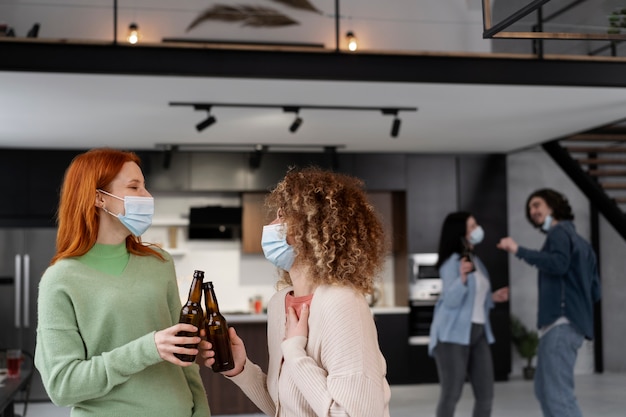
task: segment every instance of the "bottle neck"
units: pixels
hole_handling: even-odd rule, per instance
[[[215,313],[219,313],[219,308],[217,300],[214,291],[215,290],[211,287],[207,288],[205,288],[205,297],[206,313],[208,314]]]
[[[194,276],[191,286],[188,298],[188,302],[193,303],[201,303],[203,278]]]

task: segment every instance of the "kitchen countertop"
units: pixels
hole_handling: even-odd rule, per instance
[[[224,312],[223,314],[228,323],[232,324],[235,323],[254,323],[256,322],[263,323],[267,321],[267,314],[232,313]],[[373,314],[408,314],[410,310],[409,307],[399,306],[392,307],[372,307],[371,309]]]

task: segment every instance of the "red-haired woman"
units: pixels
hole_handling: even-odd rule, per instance
[[[167,253],[154,246],[142,244],[140,237],[150,225],[154,207],[153,199],[146,189],[139,159],[134,153],[108,149],[95,149],[77,156],[66,171],[61,193],[58,215],[57,251],[39,286],[38,313],[38,331],[35,361],[49,395],[55,404],[73,407],[71,416],[209,416],[209,408],[197,365],[179,360],[173,353],[196,354],[198,350],[183,348],[176,345],[199,343],[200,337],[175,337],[179,331],[196,331],[191,324],[177,324],[181,307],[172,259]]]

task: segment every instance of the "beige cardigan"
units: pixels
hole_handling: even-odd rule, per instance
[[[350,288],[335,286],[321,286],[316,289],[310,306],[309,337],[295,337],[285,340],[285,296],[292,288],[283,289],[274,295],[268,304],[268,336],[269,362],[267,375],[248,359],[242,373],[230,379],[267,415],[283,417],[333,416],[372,417],[389,417],[390,388],[386,380],[386,362],[379,348],[376,329],[371,311],[364,297]]]

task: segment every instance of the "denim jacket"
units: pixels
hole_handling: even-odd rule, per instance
[[[429,353],[432,357],[434,348],[438,342],[445,342],[469,345],[471,331],[473,306],[476,293],[476,278],[474,273],[468,274],[466,284],[462,283],[460,276],[460,254],[454,253],[440,267],[439,271],[443,286],[442,292],[435,306],[433,321],[430,330]],[[489,319],[489,311],[494,305],[491,294],[491,287],[488,273],[485,267],[478,257],[474,256],[473,260],[476,268],[480,270],[486,278],[488,283],[488,290],[484,306],[486,319],[485,324],[485,331],[488,343],[495,342]]]
[[[560,317],[565,316],[576,329],[588,339],[593,339],[593,304],[600,299],[600,285],[595,254],[588,242],[578,235],[572,222],[561,220],[548,231],[546,240],[540,252],[519,246],[516,256],[538,269],[539,303],[537,326],[541,328],[554,322]]]

